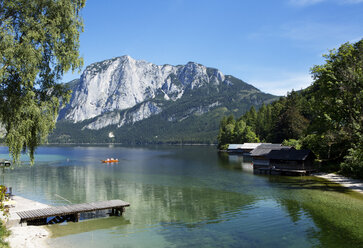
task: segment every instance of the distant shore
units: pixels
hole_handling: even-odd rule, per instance
[[[363,194],[363,180],[349,178],[338,174],[332,173],[315,173],[311,175],[328,180],[341,185],[356,192]]]
[[[217,146],[217,144],[199,143],[156,143],[138,144],[134,144],[116,143],[47,143],[49,144],[44,144],[44,146],[49,145],[118,145],[134,147],[135,146],[155,146],[160,145],[179,146]]]
[[[134,144],[116,143],[46,143],[48,144],[43,144],[39,146],[49,146],[56,145],[60,146],[65,145],[117,145],[133,147],[142,146],[155,146],[160,145],[179,146],[217,146],[217,144],[211,143],[212,144],[204,143],[156,143],[138,144]],[[6,146],[6,144],[2,143],[0,143],[0,146]]]

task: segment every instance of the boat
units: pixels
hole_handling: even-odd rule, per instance
[[[4,168],[5,167],[10,167],[11,166],[11,162],[8,160],[4,159],[0,159],[0,167]]]
[[[117,159],[110,158],[112,159],[108,158],[105,160],[101,160],[103,164],[104,163],[116,163],[120,161],[116,158]]]

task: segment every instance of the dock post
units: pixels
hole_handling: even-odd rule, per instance
[[[78,222],[80,217],[80,213],[75,213],[73,216],[73,222]]]
[[[115,211],[115,215],[119,216],[123,216],[122,215],[124,211],[124,207],[119,207],[121,208],[116,208]]]

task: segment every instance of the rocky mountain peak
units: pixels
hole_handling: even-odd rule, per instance
[[[224,81],[225,77],[218,69],[210,69],[202,65],[193,62],[189,62],[185,65],[178,66],[166,65],[157,65],[141,60],[136,60],[129,56],[125,55],[100,62],[94,63],[87,67],[81,76],[79,83],[72,96],[70,104],[63,109],[60,116],[65,119],[74,122],[78,122],[95,117],[102,114],[116,110],[122,110],[130,108],[142,102],[153,99],[158,95],[163,94],[165,100],[174,101],[182,97],[186,89],[195,89],[207,84],[218,85]]]
[[[276,96],[266,94],[239,79],[229,75],[225,75],[218,69],[206,67],[193,61],[183,65],[157,65],[125,55],[89,65],[79,79],[69,82],[68,86],[73,89],[71,101],[60,113],[56,129],[50,137],[50,142],[65,143],[104,143],[114,142],[127,144],[154,143],[210,143],[215,142],[219,128],[220,120],[223,116],[230,115],[240,116],[253,106],[257,108],[263,104],[267,104],[277,99]]]

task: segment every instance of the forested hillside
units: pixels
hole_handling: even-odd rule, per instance
[[[278,98],[274,96],[260,92],[244,92],[243,98],[237,95],[241,91],[235,90],[234,94],[229,91],[212,93],[207,97],[203,91],[208,89],[201,89],[192,93],[194,95],[187,96],[174,102],[167,101],[163,99],[154,100],[154,102],[164,107],[163,112],[140,121],[133,123],[131,122],[120,127],[116,125],[111,125],[98,130],[83,128],[93,122],[95,118],[77,123],[72,123],[68,121],[58,121],[57,127],[52,135],[47,139],[52,143],[105,143],[144,144],[174,143],[181,144],[186,143],[190,144],[192,143],[215,144],[219,128],[219,123],[223,116],[231,114],[238,116],[246,112],[252,106],[260,107],[262,103],[270,102]],[[119,111],[120,115],[124,115],[126,111],[133,112],[133,108],[128,110]],[[114,137],[110,139],[109,135],[112,131]],[[215,101],[219,104],[214,106]]]
[[[311,71],[314,79],[313,85],[299,92],[293,92],[268,105],[263,105],[257,112],[253,107],[245,114],[236,120],[232,116],[224,118],[221,122],[219,136],[219,148],[223,149],[228,143],[238,143],[262,141],[292,145],[298,148],[307,148],[312,150],[320,161],[323,169],[339,171],[347,175],[363,178],[363,52],[363,39],[354,44],[345,43],[337,50],[332,50],[328,55],[324,55],[326,60],[325,64],[313,67]]]

